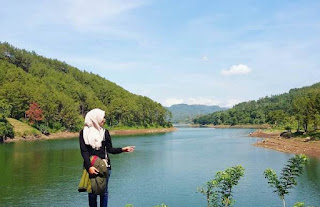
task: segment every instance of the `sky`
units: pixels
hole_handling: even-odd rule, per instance
[[[291,89],[311,85],[320,81],[320,0],[273,0],[263,1],[227,0],[223,1],[209,0],[189,0],[179,1],[157,0],[32,0],[21,1],[15,0],[0,0],[0,41],[9,43],[16,47],[35,52],[45,57],[58,59],[78,68],[98,74],[133,93],[149,97],[165,106],[182,103],[191,104],[217,105],[225,107],[231,107],[240,102],[258,99],[267,96],[276,95],[287,92]]]

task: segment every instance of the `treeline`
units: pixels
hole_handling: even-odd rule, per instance
[[[171,121],[174,123],[184,123],[189,124],[193,122],[193,119],[202,115],[209,114],[218,111],[226,110],[227,108],[217,106],[217,105],[212,106],[202,105],[193,105],[181,104],[177,104],[169,107],[165,107],[172,113],[172,116]]]
[[[229,125],[246,124],[269,124],[276,127],[280,127],[290,129],[305,130],[303,131],[317,130],[320,122],[320,83],[313,84],[314,85],[297,89],[291,89],[288,93],[262,98],[257,101],[253,101],[243,102],[234,106],[233,108],[225,111],[217,112],[197,118],[193,120],[195,124],[207,125],[210,124],[216,125],[225,124]]]
[[[172,125],[166,120],[169,113],[162,105],[146,97],[133,94],[125,90],[119,86],[95,74],[80,70],[56,59],[51,59],[40,56],[34,52],[30,52],[16,48],[7,43],[0,43],[0,113],[5,114],[9,117],[29,122],[38,128],[43,131],[64,130],[76,131],[82,128],[85,114],[90,110],[94,108],[100,108],[106,111],[106,125],[113,127],[120,127],[124,126],[135,127],[167,127]]]

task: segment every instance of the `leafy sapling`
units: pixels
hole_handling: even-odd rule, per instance
[[[229,168],[228,168],[224,171],[220,171],[216,173],[215,178],[212,180],[207,182],[206,186],[202,188],[198,188],[198,192],[202,193],[202,194],[206,195],[207,203],[207,207],[226,207],[230,206],[235,202],[232,197],[233,194],[232,189],[235,185],[237,185],[240,179],[244,174],[244,169],[241,165],[233,167]]]
[[[297,177],[303,173],[303,166],[307,163],[307,159],[306,155],[296,155],[296,156],[289,159],[288,162],[282,170],[280,178],[279,179],[276,173],[276,172],[271,169],[266,169],[264,172],[264,177],[268,179],[268,183],[271,187],[275,188],[274,192],[278,194],[281,199],[283,203],[283,207],[287,206],[286,205],[285,202],[285,195],[288,194],[290,189],[297,185],[297,180],[296,182]]]

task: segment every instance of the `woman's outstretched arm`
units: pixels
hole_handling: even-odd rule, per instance
[[[105,139],[106,149],[108,153],[114,154],[118,154],[124,152],[133,152],[134,150],[134,146],[129,146],[121,148],[113,148],[112,143],[111,137],[108,130],[105,130]]]

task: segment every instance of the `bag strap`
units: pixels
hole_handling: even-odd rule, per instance
[[[98,157],[99,156],[94,155],[92,158],[91,162],[91,166],[93,166]]]

